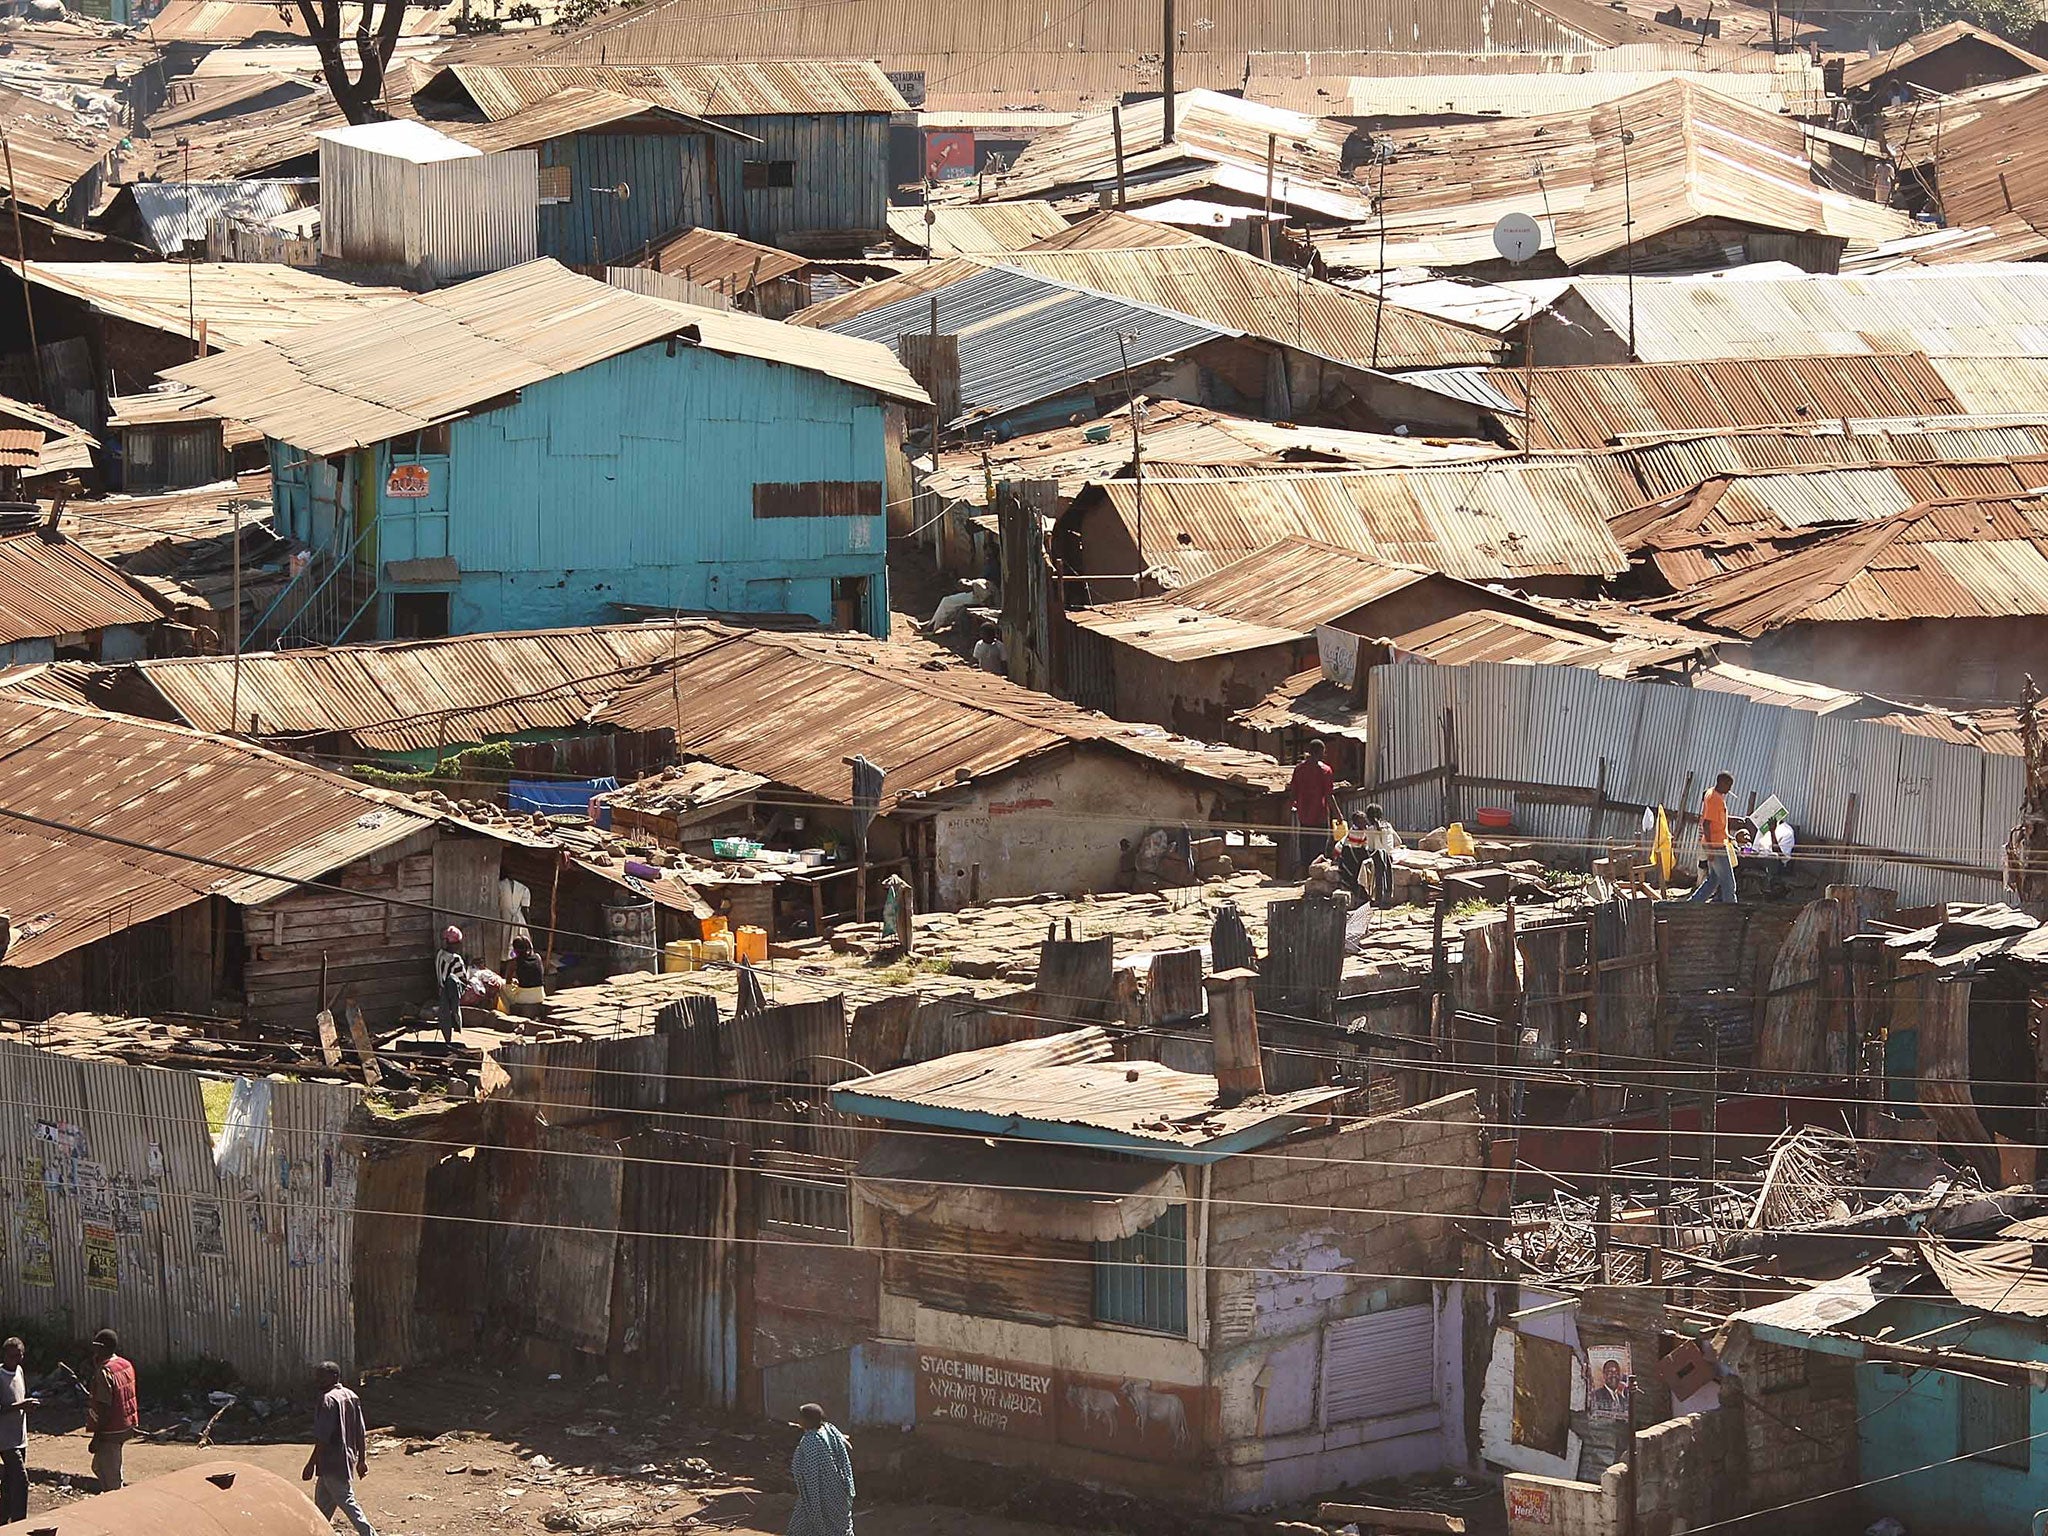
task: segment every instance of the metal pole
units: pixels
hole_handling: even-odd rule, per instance
[[[1637,361],[1635,314],[1634,307],[1634,278],[1632,201],[1627,150],[1633,136],[1626,127],[1621,109],[1617,106],[1617,118],[1624,193],[1624,229],[1627,281],[1628,339],[1628,359],[1632,362]]]
[[[183,153],[184,192],[187,209],[185,224],[186,263],[188,279],[188,332],[193,348],[193,355],[196,360],[200,355],[196,317],[195,267],[190,248],[192,242],[192,203],[190,167],[191,144],[189,138],[180,138],[177,142]]]
[[[936,345],[939,332],[939,296],[935,291],[929,299],[928,343],[926,367],[932,403],[930,423],[931,438],[930,447],[933,474],[938,473],[942,408],[939,403],[938,376]]]
[[[232,499],[232,588],[230,616],[233,658],[231,675],[230,735],[236,732],[238,722],[240,666],[242,649],[241,588],[242,569],[241,564],[240,531],[243,499],[237,497]]]
[[[1531,299],[1529,314],[1525,321],[1525,367],[1524,371],[1525,415],[1523,454],[1525,461],[1531,456],[1537,420],[1537,408],[1533,382],[1533,336],[1536,305]]]
[[[1111,114],[1115,167],[1116,207],[1121,212],[1126,206],[1125,161],[1120,102],[1112,102]]]
[[[1172,143],[1176,136],[1176,45],[1175,0],[1163,0],[1163,143]]]
[[[27,258],[19,205],[20,196],[12,165],[11,146],[5,133],[0,133],[0,154],[3,154],[8,184],[8,192],[22,280],[24,303],[37,384],[38,404],[50,405],[37,336],[31,285],[26,272]]]
[[[1273,210],[1275,163],[1277,147],[1277,134],[1269,133],[1266,160],[1264,204],[1261,230],[1263,258],[1269,263],[1272,259],[1271,225]]]
[[[1134,577],[1133,594],[1141,596],[1143,579],[1147,564],[1143,542],[1144,489],[1139,403],[1132,391],[1128,361],[1127,343],[1131,338],[1128,333],[1119,332],[1118,339],[1123,381],[1130,418],[1136,503],[1135,511],[1137,559],[1137,571]]]
[[[1385,169],[1390,155],[1379,152],[1379,145],[1375,144],[1376,157],[1379,161],[1379,173],[1376,199],[1378,218],[1378,276],[1371,361],[1371,366],[1377,370],[1379,363],[1381,328],[1385,305],[1386,255],[1386,220]]]

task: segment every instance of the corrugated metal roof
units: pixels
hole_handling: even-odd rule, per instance
[[[989,0],[971,7],[935,6],[928,0],[792,0],[775,6],[734,8],[720,0],[670,0],[629,10],[542,46],[553,59],[627,63],[709,58],[853,58],[878,60],[888,70],[922,74],[927,105],[969,105],[987,101],[1058,109],[1160,90],[1159,12],[1148,0],[1098,0],[1085,6],[1050,10],[1039,0]],[[1584,0],[1457,0],[1452,4],[1405,0],[1334,4],[1327,0],[1258,0],[1243,5],[1198,7],[1181,19],[1176,81],[1184,88],[1240,89],[1254,51],[1377,47],[1498,56],[1522,52],[1581,53],[1653,36],[1684,43],[1687,35],[1634,20]]]
[[[1297,646],[1302,640],[1300,631],[1237,619],[1159,598],[1073,610],[1067,615],[1076,626],[1169,663],[1203,660],[1276,646]]]
[[[1180,1072],[1153,1060],[1121,1058],[1118,1043],[1098,1025],[1074,1031],[965,1052],[835,1086],[829,1093],[835,1109],[887,1120],[915,1120],[1033,1140],[1083,1142],[1142,1155],[1182,1157],[1228,1141],[1230,1150],[1271,1143],[1308,1124],[1307,1113],[1344,1097],[1348,1088],[1319,1088],[1274,1095],[1258,1095],[1224,1107],[1215,1076]]]
[[[1146,465],[1172,465],[1174,477],[1184,477],[1193,466],[1259,466],[1277,470],[1317,463],[1361,468],[1481,460],[1504,456],[1507,451],[1494,444],[1309,427],[1231,416],[1200,405],[1168,399],[1145,399],[1140,420]],[[1119,409],[1098,419],[986,445],[947,451],[926,485],[939,496],[985,506],[991,481],[1051,477],[1059,482],[1061,499],[1069,499],[1089,482],[1127,474],[1133,457],[1128,409]]]
[[[678,718],[677,696],[666,677],[629,689],[596,717],[625,729],[675,729],[679,752],[754,772],[832,803],[849,804],[851,790],[844,759],[859,752],[886,769],[882,806],[933,796],[1000,773],[1039,755],[1083,745],[1100,746],[1241,794],[1278,792],[1290,770],[1261,754],[1195,741],[1149,726],[1118,721],[977,670],[954,665],[926,671],[918,653],[858,638],[745,631],[702,625],[708,643],[689,656],[687,706]]]
[[[1146,481],[1144,529],[1146,565],[1177,583],[1190,581],[1287,535],[1303,536],[1401,564],[1483,582],[1548,575],[1613,576],[1626,567],[1626,558],[1607,530],[1601,487],[1577,464],[1502,464],[1215,479]],[[1090,488],[1086,496],[1103,496],[1135,539],[1136,494],[1130,481],[1113,481]]]
[[[215,349],[247,345],[353,316],[405,296],[403,289],[345,282],[314,272],[281,265],[257,263],[174,263],[120,262],[60,263],[29,261],[24,270],[35,285],[76,298],[98,312],[179,337],[190,336],[192,314],[205,329],[208,346]]]
[[[651,264],[657,272],[686,278],[698,284],[738,291],[750,282],[767,282],[810,269],[811,259],[712,229],[702,228],[683,231],[651,251]]]
[[[2048,457],[1865,466],[1828,466],[1715,477],[1688,491],[1632,510],[1611,520],[1610,527],[1625,549],[1648,557],[1670,585],[1682,590],[1713,576],[1754,567],[1812,539],[1819,532],[1887,519],[1927,501],[1976,496],[2011,496],[2048,486]]]
[[[708,132],[729,133],[703,118],[612,91],[567,88],[499,119],[476,123],[436,118],[431,126],[443,135],[482,152],[491,153],[536,146],[560,137],[646,120],[646,126],[665,122],[694,126]]]
[[[37,826],[0,813],[0,869],[4,869],[14,940],[0,964],[23,969],[214,895],[245,905],[260,903],[436,825],[400,796],[368,788],[258,748],[172,726],[101,713],[42,698],[0,692],[0,808],[115,835],[165,852],[149,852]],[[263,870],[268,878],[234,873],[184,861],[184,853]]]
[[[1959,43],[1971,42],[2008,54],[2018,73],[2048,73],[2048,62],[1991,32],[1958,20],[1921,32],[1866,58],[1849,60],[1843,72],[1844,91],[1857,91]]]
[[[1965,410],[1924,354],[1891,356],[1791,357],[1725,362],[1596,365],[1534,369],[1536,411],[1535,446],[1542,448],[1598,448],[1637,438],[1764,426],[1814,424],[1837,420],[1954,414]],[[1486,371],[1484,381],[1518,417],[1526,411],[1525,374],[1518,369]],[[2043,391],[2036,408],[2048,410],[2048,391]]]
[[[932,296],[937,295],[939,330],[959,336],[962,420],[993,416],[1121,376],[1126,364],[1138,369],[1237,332],[1207,325],[1122,298],[1084,291],[1046,276],[983,265],[971,258],[948,258],[921,271],[873,285],[799,312],[793,323],[894,347],[902,335],[928,331]]]
[[[1952,226],[2001,225],[2011,238],[2013,221],[2037,234],[2048,222],[2048,148],[2044,148],[2044,136],[2048,136],[2048,91],[2037,92],[1987,106],[1980,116],[1949,131],[1936,142],[1933,165],[1943,219]]]
[[[772,63],[729,63],[575,64],[551,60],[519,65],[453,64],[438,72],[417,94],[428,99],[459,91],[492,121],[503,120],[569,89],[616,93],[694,117],[711,117],[896,112],[909,109],[882,69],[866,60],[798,59]]]
[[[996,195],[1006,198],[1094,199],[1101,190],[1120,186],[1125,202],[1149,203],[1184,195],[1205,182],[1241,186],[1248,175],[1264,191],[1269,141],[1275,150],[1274,199],[1276,206],[1337,221],[1365,219],[1372,213],[1370,196],[1345,172],[1345,147],[1352,134],[1345,125],[1203,89],[1177,93],[1174,137],[1166,139],[1163,98],[1134,104],[1121,112],[1121,161],[1112,114],[1106,111],[1086,116],[1067,127],[1034,140],[997,184]]]
[[[1023,248],[1040,251],[1077,250],[1117,250],[1157,247],[1185,246],[1203,240],[1203,236],[1130,213],[1111,209],[1092,212],[1059,232],[1049,234]]]
[[[309,453],[328,454],[368,445],[462,414],[482,402],[662,339],[677,336],[724,355],[759,358],[833,377],[888,398],[925,404],[925,394],[888,351],[853,340],[810,335],[776,322],[624,292],[544,258],[291,337],[168,370],[165,376],[208,393],[222,412]]]
[[[531,731],[568,730],[660,663],[713,643],[697,628],[647,624],[468,636],[380,645],[304,649],[243,655],[240,666],[239,725],[254,717],[266,739],[339,735],[361,750],[396,753],[478,743]],[[130,669],[182,722],[200,729],[225,729],[235,689],[233,658],[203,657],[140,662]]]
[[[311,40],[297,11],[242,0],[166,0],[147,22],[147,33],[154,43],[203,43],[217,46],[246,44],[256,38],[273,34],[307,42]],[[426,37],[434,34],[441,25],[446,6],[428,5],[408,8],[401,35]],[[341,35],[352,36],[373,8],[353,2],[339,5]]]
[[[990,255],[1024,249],[1045,238],[1066,232],[1068,222],[1049,202],[1024,200],[990,204],[962,205],[935,204],[930,207],[891,207],[887,212],[888,226],[894,238],[905,246],[937,256]]]
[[[1819,66],[1807,64],[1798,70],[1709,72],[1695,69],[1653,71],[1385,76],[1323,76],[1297,80],[1271,76],[1253,82],[1253,100],[1322,116],[1369,117],[1379,121],[1416,117],[1523,117],[1594,108],[1673,81],[1685,81],[1772,114],[1817,115],[1826,111],[1826,93]]]
[[[399,118],[340,127],[323,131],[316,136],[321,142],[330,142],[416,164],[425,164],[475,157],[480,151],[453,139],[417,119]]]
[[[1947,357],[2048,357],[2048,265],[1995,263],[1955,265],[1861,276],[1734,272],[1711,276],[1637,277],[1633,304],[1637,357],[1646,362],[1669,362],[1782,356],[1789,337],[1816,354],[1921,352],[1938,362]],[[1629,297],[1624,276],[1592,276],[1573,279],[1572,293],[1615,338],[1629,335]]]
[[[1347,548],[1300,537],[1281,538],[1233,563],[1174,590],[1174,603],[1237,620],[1279,627],[1298,636],[1309,634],[1320,624],[1329,623],[1362,606],[1439,577],[1437,573],[1417,567],[1392,564]],[[1489,600],[1490,594],[1474,593],[1479,600]]]
[[[94,632],[114,625],[155,625],[164,619],[163,610],[148,601],[119,571],[68,540],[45,540],[38,531],[0,537],[0,644]]]
[[[237,518],[235,502],[242,503],[239,518],[246,537],[266,524],[271,514],[269,473],[265,470],[234,482],[153,496],[125,496],[66,503],[62,526],[78,545],[104,560],[125,566],[133,558],[160,547],[228,539]]]
[[[111,116],[61,109],[16,91],[0,88],[0,132],[7,136],[23,208],[54,212],[65,207],[75,187],[95,170],[120,141],[124,130]],[[82,216],[89,209],[79,208],[76,213]],[[0,181],[4,181],[4,167],[0,167]]]
[[[1019,252],[1004,259],[1008,266],[1095,292],[1116,295],[1352,366],[1373,367],[1378,314],[1377,366],[1384,371],[1498,361],[1497,340],[1472,330],[1398,308],[1204,240],[1166,248]]]
[[[0,396],[0,421],[39,433],[41,446],[34,461],[34,474],[50,474],[90,470],[93,466],[94,437],[84,429],[36,405]]]
[[[2034,617],[2048,614],[2048,495],[1930,501],[1891,516],[1824,536],[1779,557],[1710,578],[1654,607],[1676,618],[1754,636],[1790,623],[1917,619]]]
[[[131,198],[152,245],[161,255],[181,252],[188,243],[204,244],[210,219],[231,214],[265,221],[291,211],[317,206],[319,195],[318,179],[188,182],[135,182],[124,188],[122,194]]]

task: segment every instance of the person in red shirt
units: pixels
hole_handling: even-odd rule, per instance
[[[1288,876],[1302,876],[1315,857],[1329,847],[1336,779],[1334,771],[1325,761],[1326,743],[1319,739],[1309,741],[1304,759],[1294,768],[1287,800],[1294,828],[1291,838],[1293,846]]]
[[[123,1456],[126,1442],[136,1433],[139,1425],[137,1381],[134,1366],[119,1354],[119,1337],[112,1328],[100,1330],[94,1337],[92,1351],[93,1371],[86,1420],[93,1471],[101,1494],[123,1487]]]
[[[1726,798],[1734,785],[1733,774],[1722,772],[1704,798],[1701,814],[1703,869],[1701,882],[1689,899],[1695,902],[1721,902],[1733,904],[1738,900],[1728,840],[1729,820]]]

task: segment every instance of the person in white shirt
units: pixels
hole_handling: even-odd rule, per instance
[[[9,1337],[0,1343],[0,1526],[27,1520],[29,1485],[25,1466],[27,1410],[40,1407],[40,1400],[27,1392],[24,1373],[25,1347],[20,1337]]]
[[[1781,817],[1764,832],[1759,842],[1759,850],[1763,855],[1770,882],[1770,894],[1783,895],[1787,888],[1787,880],[1796,847],[1796,836],[1788,820]]]
[[[975,666],[984,671],[1001,676],[1007,676],[1007,651],[997,628],[992,625],[985,627],[982,637],[973,648],[972,659]]]

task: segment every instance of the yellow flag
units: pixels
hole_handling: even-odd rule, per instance
[[[1652,848],[1652,860],[1659,873],[1661,886],[1668,887],[1671,881],[1674,863],[1674,851],[1670,826],[1664,808],[1659,806],[1657,810],[1655,831]]]

